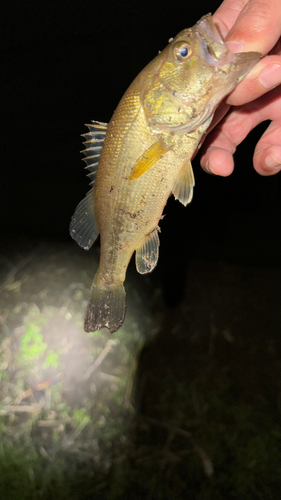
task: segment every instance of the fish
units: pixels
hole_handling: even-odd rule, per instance
[[[185,206],[191,201],[195,183],[191,162],[213,118],[216,108],[262,57],[258,52],[230,53],[213,21],[211,14],[206,14],[192,28],[184,29],[138,74],[121,99],[109,123],[94,121],[87,125],[89,132],[83,135],[85,139],[85,160],[91,187],[85,198],[78,204],[70,224],[70,235],[83,248],[88,250],[100,234],[100,262],[92,284],[89,303],[86,311],[84,329],[88,333],[106,326],[113,333],[123,324],[126,310],[126,295],[124,284],[128,265],[134,252],[137,271],[142,274],[152,272],[157,263],[159,254],[159,223],[168,198],[172,195]]]

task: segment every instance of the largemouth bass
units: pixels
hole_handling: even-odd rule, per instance
[[[182,31],[173,39],[169,40],[168,46],[142,70],[125,93],[108,124],[94,121],[88,126],[90,132],[84,135],[86,140],[84,153],[92,188],[77,207],[70,224],[70,234],[83,249],[89,249],[99,234],[101,247],[99,267],[93,281],[90,299],[85,319],[85,331],[94,331],[104,326],[115,332],[124,320],[126,305],[126,293],[123,285],[128,265],[133,253],[136,252],[136,266],[139,273],[150,273],[157,264],[159,249],[158,224],[168,198],[171,194],[185,206],[192,200],[194,181],[191,160],[212,120],[216,108],[222,100],[244,77],[262,56],[256,52],[234,54],[229,51],[212,21],[212,16],[208,14],[200,19],[194,27]]]

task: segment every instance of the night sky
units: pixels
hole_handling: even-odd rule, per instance
[[[205,13],[215,11],[220,1],[190,2],[165,2],[146,0],[139,2],[81,0],[31,1],[21,2],[2,0],[0,8],[1,35],[1,161],[0,200],[1,208],[0,233],[14,237],[20,235],[71,242],[68,232],[69,220],[77,204],[88,191],[88,182],[81,159],[82,141],[80,134],[87,132],[84,124],[91,120],[108,121],[126,89],[137,74],[167,43],[168,39],[184,28],[190,27]],[[212,177],[201,170],[198,159],[193,162],[196,184],[193,202],[186,209],[171,198],[165,210],[166,215],[161,224],[161,252],[164,264],[167,259],[181,262],[186,256],[249,262],[278,263],[281,248],[280,233],[281,225],[280,176],[261,177],[252,168],[252,156],[255,144],[265,125],[263,125],[237,149],[235,173],[227,178]]]

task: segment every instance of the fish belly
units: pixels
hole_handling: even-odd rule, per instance
[[[106,187],[103,183],[103,208],[99,207],[97,211],[101,240],[101,253],[99,270],[96,277],[100,281],[106,286],[111,286],[124,282],[127,267],[134,251],[143,245],[148,236],[157,228],[165,205],[170,195],[183,162],[175,157],[173,151],[169,151],[158,163],[153,169],[135,180],[129,180],[129,171],[123,178],[119,178],[113,189],[109,182]]]

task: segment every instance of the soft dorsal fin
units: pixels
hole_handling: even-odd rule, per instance
[[[92,121],[92,123],[86,125],[89,129],[88,133],[81,135],[87,140],[82,143],[87,147],[81,152],[86,156],[82,160],[86,162],[87,166],[85,168],[90,172],[86,175],[90,178],[90,185],[92,186],[94,183],[98,166],[100,156],[106,134],[107,128],[107,124],[102,122]]]
[[[177,179],[172,192],[176,200],[178,200],[185,206],[192,201],[193,193],[193,188],[195,184],[194,176],[192,166],[190,160],[186,161],[181,170],[178,179]]]
[[[137,271],[141,274],[145,274],[151,272],[155,267],[157,263],[159,254],[159,247],[160,243],[158,233],[158,228],[151,232],[147,237],[143,245],[136,250],[136,265]]]

